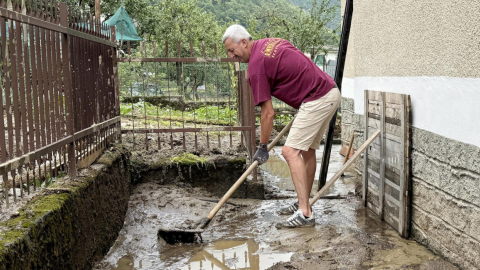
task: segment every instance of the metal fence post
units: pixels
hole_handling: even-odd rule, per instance
[[[74,121],[75,121],[73,105],[73,91],[71,81],[71,74],[70,57],[69,42],[70,42],[68,33],[62,33],[61,37],[62,39],[62,50],[64,85],[65,104],[66,114],[67,136],[74,136]],[[71,178],[76,177],[77,170],[76,168],[75,143],[75,139],[67,146],[68,161],[69,175]],[[68,28],[68,13],[67,4],[63,1],[60,5],[60,22],[61,26]]]
[[[253,94],[252,89],[250,85],[246,79],[244,94],[248,95],[248,104],[249,106],[247,107],[249,118],[248,120],[251,127],[250,135],[251,137],[250,150],[252,158],[251,158],[253,163],[253,155],[255,154],[256,150],[256,122],[255,107]],[[253,170],[253,181],[257,181],[258,167]],[[248,77],[247,73],[245,73],[245,79],[249,78]]]
[[[112,47],[113,72],[113,77],[111,81],[113,82],[115,91],[115,116],[119,116],[120,114],[120,100],[119,85],[118,72],[117,53],[117,49],[114,47]],[[111,34],[111,40],[112,42],[116,42],[116,31],[115,26],[110,26]],[[122,142],[121,127],[121,123],[118,123],[117,129],[117,133],[118,139],[120,143]]]

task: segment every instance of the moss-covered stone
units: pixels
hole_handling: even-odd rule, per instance
[[[97,258],[103,256],[113,243],[122,227],[131,188],[127,155],[121,151],[117,151],[108,157],[111,162],[111,166],[105,166],[106,170],[99,171],[88,169],[82,172],[89,176],[72,179],[64,178],[45,190],[35,199],[31,201],[20,211],[18,216],[0,224],[0,269],[90,269]],[[61,191],[54,190],[61,187]]]
[[[243,158],[238,158],[229,160],[228,162],[232,164],[246,164],[246,158],[242,157]]]
[[[182,166],[183,165],[187,166],[200,165],[204,166],[208,160],[207,158],[200,156],[195,155],[191,153],[184,153],[180,155],[179,156],[170,158],[170,161],[174,164],[178,166]]]

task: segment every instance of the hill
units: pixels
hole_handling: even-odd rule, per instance
[[[337,5],[337,10],[335,18],[332,19],[326,26],[330,29],[336,29],[341,23],[341,1],[339,0],[330,0],[330,6]],[[288,0],[296,6],[306,10],[310,9],[312,5],[312,1],[310,0]]]
[[[284,14],[288,16],[295,16],[299,8],[306,10],[308,10],[312,5],[310,0],[198,0],[198,5],[203,9],[212,13],[219,23],[224,23],[237,22],[245,26],[248,24],[248,20],[253,17],[257,19],[265,17],[268,12],[272,12]],[[336,17],[326,26],[331,29],[336,29],[340,24],[341,19],[340,8],[340,0],[331,0],[329,5],[338,5],[338,11]]]
[[[224,23],[237,22],[245,26],[250,18],[263,18],[267,12],[270,11],[280,12],[286,14],[292,13],[297,7],[289,0],[199,0],[198,5],[203,9],[212,13],[216,18],[219,23]]]

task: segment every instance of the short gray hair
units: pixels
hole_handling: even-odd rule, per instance
[[[225,32],[222,39],[222,43],[224,43],[227,38],[231,38],[233,42],[238,43],[243,39],[245,39],[248,41],[253,40],[251,36],[248,32],[243,26],[236,24],[235,24],[228,27]]]

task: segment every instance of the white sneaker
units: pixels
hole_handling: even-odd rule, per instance
[[[280,229],[283,228],[297,228],[310,227],[314,227],[315,225],[315,218],[313,212],[312,213],[311,217],[307,218],[303,215],[303,211],[299,208],[294,214],[285,221],[276,224],[276,228]]]

